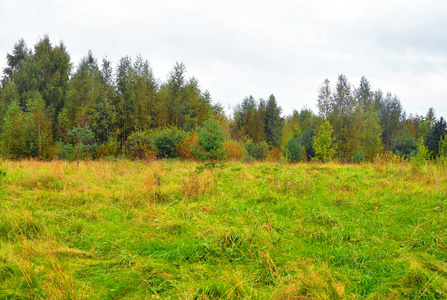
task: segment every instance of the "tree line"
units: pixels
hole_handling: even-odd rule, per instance
[[[7,65],[3,71],[0,92],[0,154],[6,158],[71,159],[81,156],[113,159],[119,157],[138,159],[172,158],[197,159],[190,146],[197,145],[197,132],[208,119],[216,120],[225,136],[227,158],[247,161],[262,160],[285,160],[291,162],[316,160],[325,161],[335,159],[344,162],[372,160],[390,151],[405,158],[413,157],[420,153],[432,158],[446,154],[447,145],[444,140],[447,127],[444,118],[437,119],[432,107],[425,116],[406,114],[397,96],[372,89],[370,82],[363,76],[358,87],[354,87],[345,75],[338,75],[334,88],[327,78],[318,89],[318,114],[306,107],[285,117],[273,94],[266,99],[256,99],[250,95],[234,108],[232,116],[226,116],[220,103],[213,103],[209,92],[200,88],[197,78],[186,78],[186,66],[176,62],[164,82],[155,77],[148,61],[139,56],[134,59],[127,56],[120,59],[114,68],[106,58],[99,62],[90,51],[74,68],[64,44],[52,45],[48,36],[44,36],[31,50],[21,38],[7,55]],[[89,137],[85,142],[85,151],[79,151],[76,134],[85,131]]]

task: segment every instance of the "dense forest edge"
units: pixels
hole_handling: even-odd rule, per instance
[[[374,89],[364,76],[356,88],[345,75],[339,75],[334,87],[327,78],[321,85],[317,93],[318,114],[306,107],[287,116],[282,116],[282,110],[273,94],[266,99],[256,99],[250,95],[234,108],[231,116],[227,116],[221,104],[213,102],[209,91],[202,89],[196,77],[187,78],[185,63],[176,63],[164,82],[155,77],[148,61],[139,56],[133,59],[127,56],[120,59],[114,69],[111,61],[104,59],[99,63],[90,51],[74,68],[67,49],[63,43],[53,46],[48,36],[43,36],[31,50],[21,38],[7,55],[7,65],[3,72],[0,93],[0,156],[11,159],[34,158],[43,160],[60,159],[73,160],[77,158],[114,160],[118,158],[151,160],[169,158],[196,160],[197,156],[192,149],[197,146],[198,131],[208,119],[217,121],[226,138],[223,145],[227,160],[247,161],[277,161],[281,162],[320,161],[357,162],[374,161],[381,158],[406,159],[417,162],[435,161],[443,162],[447,152],[445,137],[447,125],[443,117],[437,118],[433,108],[429,108],[426,116],[406,114],[397,96]]]

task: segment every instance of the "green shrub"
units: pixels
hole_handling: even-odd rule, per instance
[[[128,138],[126,142],[125,148],[126,154],[129,158],[134,159],[149,159],[154,158],[155,154],[154,150],[152,149],[151,142],[150,138],[148,134],[142,131],[134,131]]]
[[[352,158],[352,161],[355,163],[361,163],[365,162],[365,155],[361,150],[357,150]]]
[[[157,158],[174,158],[176,151],[176,146],[180,143],[189,135],[184,131],[175,127],[168,127],[166,128],[158,128],[149,132],[150,141],[153,148],[156,152]]]
[[[105,143],[99,145],[96,149],[96,157],[102,158],[100,157],[118,156],[120,152],[120,142],[116,139],[117,138],[109,137],[108,141]]]
[[[306,156],[305,145],[304,147],[302,136],[292,136],[294,137],[290,138],[285,148],[286,157],[288,162],[293,163],[295,163],[301,161],[306,160]]]
[[[398,155],[407,159],[408,158],[416,154],[418,150],[418,146],[417,141],[411,134],[407,128],[406,129],[402,134],[402,135],[392,140],[392,145],[391,150],[394,154]]]
[[[267,156],[269,152],[269,148],[267,143],[264,141],[257,143],[253,143],[250,139],[245,146],[246,155],[246,159],[245,159],[247,162],[247,159],[250,160],[250,158],[260,161],[264,161]]]

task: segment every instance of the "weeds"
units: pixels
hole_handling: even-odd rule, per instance
[[[133,162],[123,160],[82,163],[78,169],[75,162],[1,161],[0,192],[0,299],[106,299],[110,298],[183,299],[443,299],[447,293],[447,233],[444,225],[447,221],[445,193],[447,176],[443,169],[429,162],[421,166],[404,162],[389,154],[378,158],[376,163],[359,165],[313,164],[284,165],[255,163],[249,165],[233,162],[227,168],[195,173],[196,164],[171,161]]]

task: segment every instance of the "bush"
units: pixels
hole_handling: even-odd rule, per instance
[[[150,141],[151,147],[155,150],[157,158],[174,158],[176,153],[176,146],[180,143],[187,137],[187,133],[184,131],[175,127],[168,127],[166,128],[158,128],[149,132]]]
[[[253,143],[250,139],[245,146],[246,156],[249,161],[251,157],[252,158],[259,161],[263,161],[267,157],[269,150],[269,148],[266,142],[264,141],[257,143]]]
[[[306,154],[305,147],[303,144],[302,137],[300,136],[292,136],[294,137],[290,138],[285,148],[286,155],[287,161],[291,163],[295,163],[306,159]]]
[[[352,161],[355,163],[361,163],[365,162],[365,155],[361,150],[357,150],[352,158]]]
[[[278,148],[273,148],[268,155],[267,160],[273,162],[279,162],[282,156],[282,151]]]
[[[407,128],[406,129],[402,134],[401,136],[392,140],[392,144],[391,151],[395,154],[405,158],[406,159],[416,154],[418,150],[418,146],[417,141],[411,134]]]
[[[155,158],[155,152],[152,148],[150,139],[147,133],[140,131],[136,131],[129,136],[126,142],[126,153],[129,158],[134,159],[142,159],[147,160]]]
[[[190,145],[194,145],[198,146],[197,139],[197,132],[191,132],[190,135],[185,138],[178,145],[177,143],[176,152],[176,156],[182,159],[188,159],[195,160],[197,159],[195,154],[191,152]]]
[[[105,143],[99,145],[96,149],[96,156],[97,158],[108,157],[115,157],[119,155],[120,149],[120,145],[119,141],[115,138],[111,137],[109,137],[108,141]]]
[[[232,160],[241,161],[244,157],[244,148],[242,144],[236,141],[232,140],[226,140],[224,143],[224,148],[227,148],[228,150],[227,158],[228,160]]]

